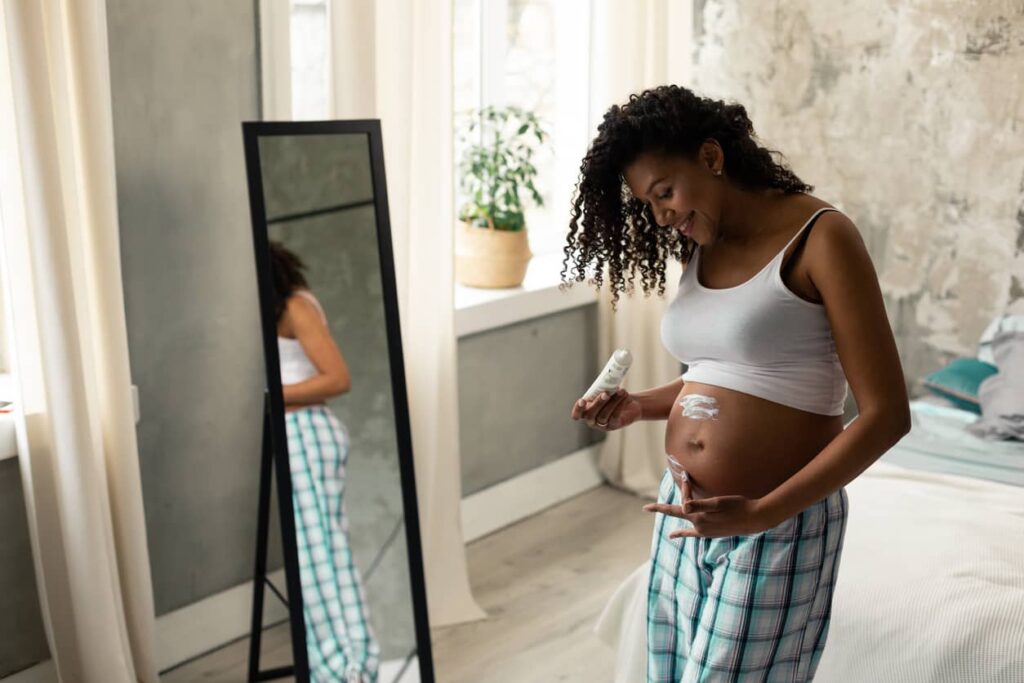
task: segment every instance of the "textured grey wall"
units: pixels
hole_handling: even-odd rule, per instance
[[[361,134],[341,135],[269,136],[262,138],[259,145],[264,179],[265,208],[269,220],[288,215],[373,199],[372,179],[369,164],[368,136]],[[362,255],[372,259],[378,257],[375,246],[372,251],[364,249]],[[349,278],[349,270],[343,269],[338,272]],[[379,269],[374,276],[379,283]],[[345,241],[346,248],[352,244]]]
[[[417,647],[406,545],[387,334],[374,207],[363,206],[270,225],[270,238],[281,241],[305,263],[308,284],[324,308],[332,334],[349,367],[352,379],[352,391],[328,402],[350,433],[351,440],[344,495],[354,559],[364,578],[370,616],[385,659],[402,658]],[[268,217],[290,215],[373,198],[367,137],[363,135],[310,136],[274,136],[260,139],[260,154]]]
[[[132,376],[139,388],[141,416],[138,432],[145,509],[157,613],[162,614],[248,580],[252,572],[263,379],[262,355],[240,121],[258,119],[257,62],[253,0],[202,1],[112,0],[108,4],[110,59],[122,259]]]
[[[1024,110],[1024,5],[1018,0],[966,3],[943,0],[841,2],[837,0],[796,0],[784,3],[705,1],[698,16],[702,34],[695,53],[696,88],[701,93],[744,103],[758,132],[771,148],[783,150],[797,174],[817,188],[815,194],[845,210],[860,228],[876,266],[910,388],[917,391],[914,381],[957,355],[974,355],[981,330],[994,315],[1004,312],[1024,313]]]
[[[458,343],[460,447],[463,495],[468,495],[560,458],[604,438],[603,434],[569,418],[572,405],[594,380],[600,370],[596,360],[596,303],[461,338]]]

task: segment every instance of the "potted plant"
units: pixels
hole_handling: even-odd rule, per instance
[[[523,199],[528,198],[541,207],[544,201],[534,184],[537,172],[532,160],[536,147],[545,143],[548,138],[535,114],[518,107],[489,107],[473,110],[460,136],[463,151],[459,164],[461,199],[455,243],[455,277],[458,282],[471,287],[494,288],[516,287],[522,283],[531,257],[525,223]]]

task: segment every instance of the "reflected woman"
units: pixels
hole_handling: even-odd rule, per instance
[[[270,241],[275,298],[275,309],[288,446],[307,645],[312,682],[376,683],[379,663],[379,647],[369,622],[363,585],[349,549],[348,521],[344,505],[345,472],[350,446],[349,431],[325,403],[328,399],[351,391],[349,369],[329,330],[323,309],[310,291],[302,270],[306,267],[296,255],[277,242]]]

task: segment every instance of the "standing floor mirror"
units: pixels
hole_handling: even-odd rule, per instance
[[[298,682],[393,683],[433,682],[433,677],[408,410],[379,120],[318,122],[243,122],[243,132],[266,366],[266,407],[249,680],[267,680],[293,675]],[[259,669],[264,586],[276,593],[288,605],[293,666],[267,672]],[[265,580],[271,471],[276,485],[287,588],[279,590]]]

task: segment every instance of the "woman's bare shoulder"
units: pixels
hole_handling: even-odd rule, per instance
[[[290,312],[294,312],[300,315],[311,313],[316,313],[317,309],[314,303],[307,297],[297,292],[290,294],[285,303],[286,309]]]
[[[287,324],[293,329],[306,327],[312,324],[317,324],[322,322],[321,312],[314,302],[307,297],[299,294],[293,294],[285,301],[285,309],[283,318],[287,319]]]
[[[791,195],[787,195],[781,203],[781,210],[785,212],[791,212],[795,215],[807,215],[822,208],[839,209],[832,204],[822,199],[807,193],[798,193]]]

